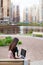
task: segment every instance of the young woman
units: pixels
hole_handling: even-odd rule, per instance
[[[18,55],[18,51],[17,44],[19,40],[18,38],[14,38],[12,42],[9,47],[9,52],[8,57],[12,59],[17,59]],[[15,52],[16,54],[17,52],[17,58],[16,56]]]

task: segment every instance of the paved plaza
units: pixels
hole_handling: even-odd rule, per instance
[[[26,37],[22,38],[24,37],[17,37],[21,40],[22,40],[23,43],[21,43],[23,44],[18,46],[18,48],[20,52],[21,48],[23,48],[27,50],[26,58],[30,59],[31,61],[42,60],[43,60],[43,39],[40,41],[39,39],[35,39],[37,40],[30,38]],[[0,58],[5,58],[3,59],[8,58],[8,46],[4,46],[6,47],[0,47]],[[38,41],[38,42],[37,43],[37,41]],[[31,42],[31,43],[30,44],[30,42]]]

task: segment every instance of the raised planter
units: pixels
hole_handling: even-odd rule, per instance
[[[36,37],[43,37],[43,33],[41,32],[33,32],[32,35]]]

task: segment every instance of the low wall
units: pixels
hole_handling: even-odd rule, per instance
[[[0,59],[0,65],[25,65],[25,59]],[[30,61],[29,61],[27,65],[30,65]],[[27,63],[27,62],[26,61],[26,63]]]

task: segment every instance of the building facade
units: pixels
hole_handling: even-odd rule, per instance
[[[39,19],[40,19],[39,16],[39,5],[36,10],[36,22],[39,23],[40,22]]]
[[[11,0],[0,0],[0,5],[1,13],[0,11],[1,15],[0,17],[2,18],[0,20],[2,20],[1,23],[8,23],[8,22],[10,18],[10,8]]]
[[[28,19],[31,24],[32,21],[32,8],[29,8],[29,10]]]
[[[39,4],[40,14],[40,22],[43,22],[43,0],[39,0]]]
[[[25,8],[23,11],[23,21],[25,21],[25,16],[26,16],[25,12]]]
[[[23,22],[25,23],[29,23],[28,16],[28,8],[27,8],[23,10]]]
[[[32,22],[36,22],[36,7],[37,6],[33,5],[32,10],[32,20],[33,18]]]
[[[14,25],[16,21],[16,15],[15,10],[15,6],[13,6],[13,21],[12,21]]]
[[[20,22],[20,12],[18,4],[16,7],[16,23]]]
[[[12,24],[15,24],[20,22],[20,13],[19,6],[12,5],[12,13],[11,11],[12,15]]]

